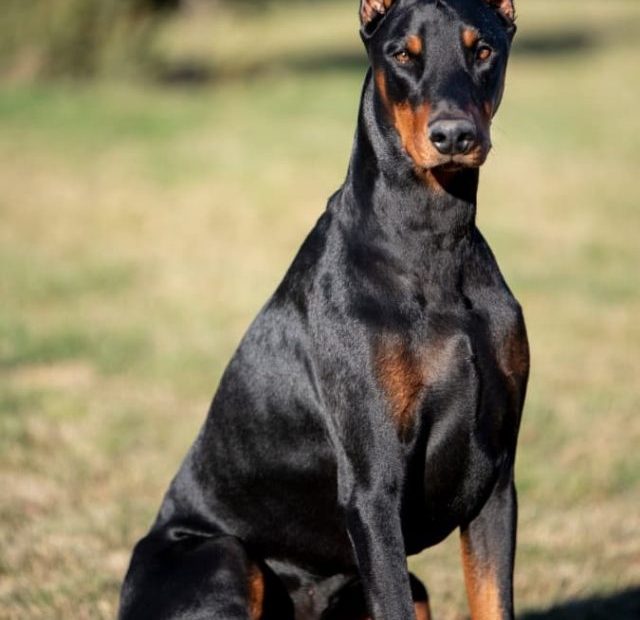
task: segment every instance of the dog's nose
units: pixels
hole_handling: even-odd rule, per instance
[[[433,122],[429,127],[429,138],[435,147],[440,153],[448,155],[464,154],[468,153],[475,144],[477,140],[477,134],[476,129],[473,123],[465,119],[458,119],[454,120],[442,120]]]

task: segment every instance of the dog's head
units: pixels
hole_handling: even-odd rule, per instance
[[[502,97],[508,53],[515,29],[513,0],[361,0],[361,35],[366,46],[375,80],[376,104],[378,110],[397,133],[400,145],[418,171],[453,170],[466,167],[476,168],[483,164],[491,147],[490,124]]]

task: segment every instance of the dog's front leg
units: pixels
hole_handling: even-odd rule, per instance
[[[513,620],[513,577],[517,515],[517,501],[512,469],[498,482],[491,496],[477,517],[465,527],[461,528],[461,547],[465,582],[472,620]]]
[[[378,454],[378,459],[372,456],[377,450],[373,450],[366,455],[359,454],[357,460],[343,456],[339,461],[339,493],[345,514],[348,533],[352,544],[369,609],[374,620],[409,620],[415,618],[400,517],[400,501],[401,475],[392,464],[388,454]]]
[[[347,527],[357,560],[360,574],[370,611],[375,620],[409,620],[415,618],[411,594],[403,539],[400,525],[399,510],[397,504],[369,494],[367,491],[356,492],[347,508]]]

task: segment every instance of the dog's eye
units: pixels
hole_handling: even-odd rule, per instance
[[[411,57],[407,50],[403,50],[399,52],[398,52],[393,55],[393,58],[400,64],[406,64],[410,62],[411,61]]]
[[[480,63],[485,63],[490,59],[493,54],[493,50],[489,46],[485,44],[480,44],[476,49],[476,60]]]

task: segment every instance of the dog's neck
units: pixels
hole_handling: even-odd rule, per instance
[[[383,230],[386,237],[399,237],[398,242],[408,244],[415,243],[429,246],[433,244],[449,246],[468,237],[475,228],[476,200],[479,174],[477,169],[467,169],[446,173],[416,172],[407,156],[402,152],[395,129],[384,115],[386,111],[376,109],[374,98],[374,83],[369,72],[365,81],[356,134],[347,178],[341,192],[354,225]]]

